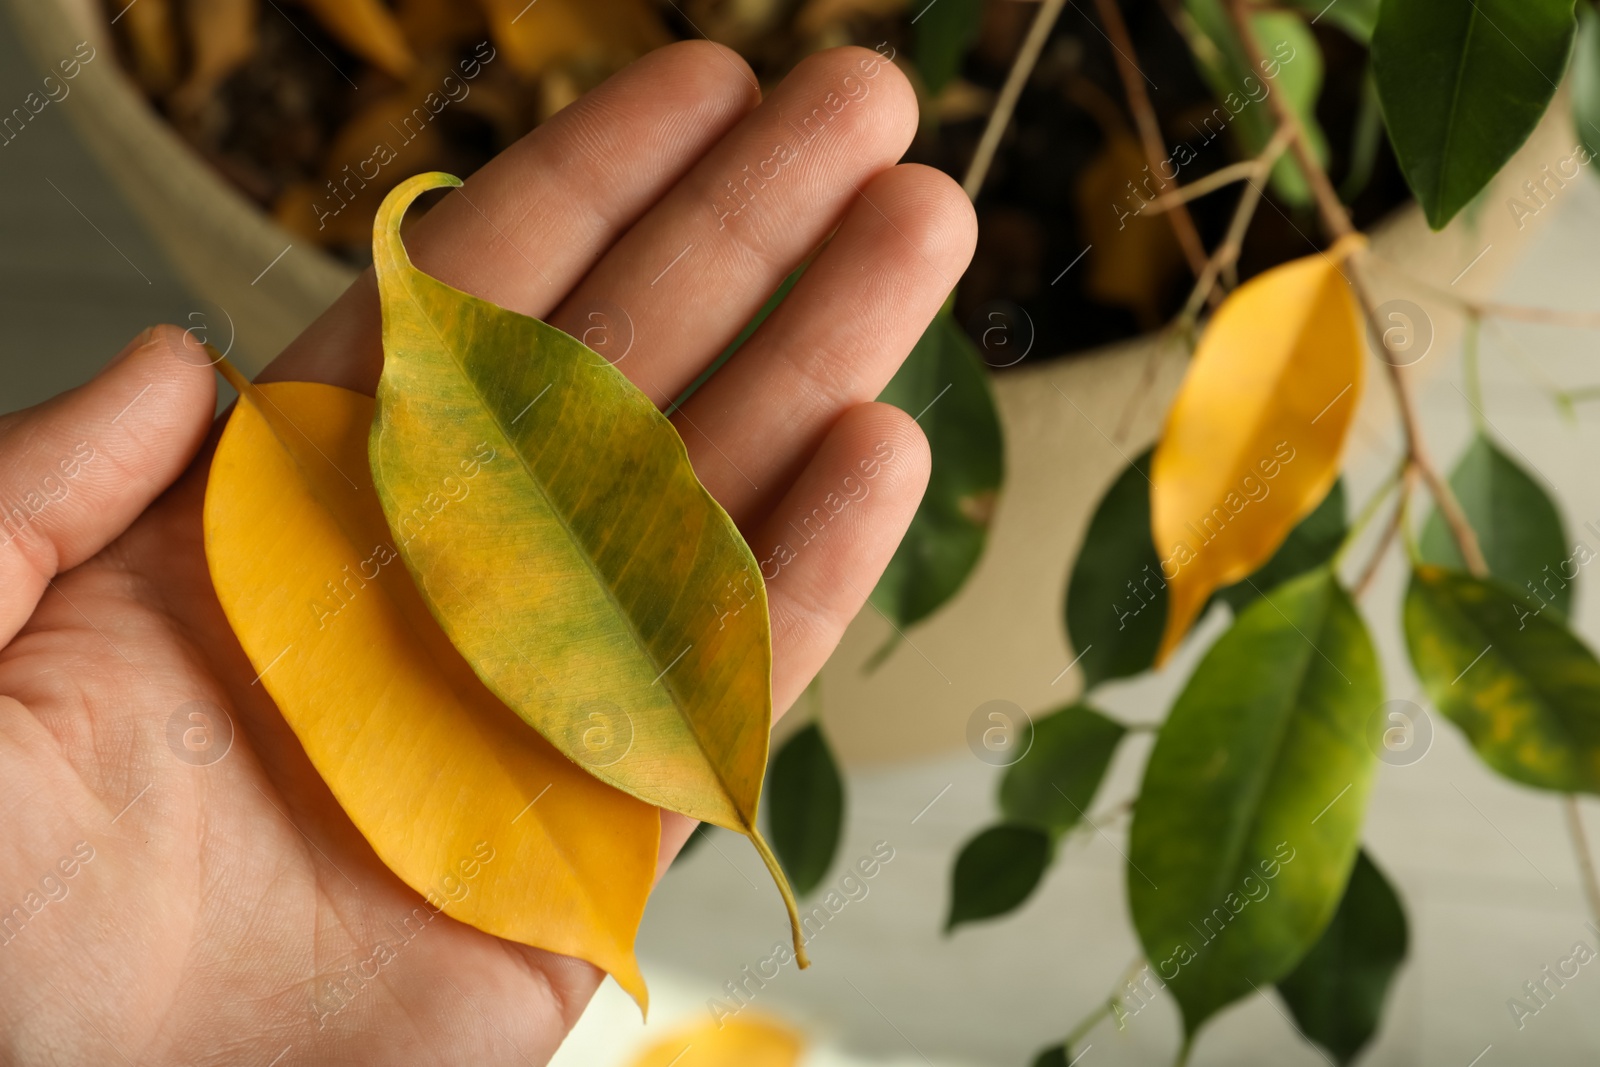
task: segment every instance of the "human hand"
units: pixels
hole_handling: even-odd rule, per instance
[[[87,386],[0,421],[0,804],[8,829],[0,849],[0,1058],[15,1063],[545,1063],[603,977],[590,964],[497,939],[438,913],[378,972],[372,954],[423,901],[383,866],[319,779],[228,629],[207,576],[200,525],[215,393],[207,358],[176,327],[146,333]],[[917,106],[905,78],[874,52],[844,48],[809,58],[763,102],[743,60],[717,45],[687,42],[650,54],[542,126],[436,205],[406,236],[417,267],[453,285],[582,337],[596,313],[632,337],[619,369],[665,408],[733,338],[786,275],[838,227],[794,292],[736,356],[673,417],[699,476],[762,557],[879,445],[893,450],[871,490],[771,580],[774,708],[786,709],[822,665],[889,559],[920,499],[929,466],[925,440],[908,414],[873,403],[965,267],[975,240],[974,216],[956,184],[929,168],[895,164],[916,130]],[[324,381],[371,394],[382,362],[376,287],[368,271],[261,376]],[[231,750],[207,767],[182,761],[169,744],[169,721],[193,700],[219,704],[235,724]],[[692,826],[664,817],[663,868]],[[332,980],[344,991],[332,1006],[320,991]]]

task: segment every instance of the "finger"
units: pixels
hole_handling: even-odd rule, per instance
[[[931,455],[921,429],[909,415],[890,405],[871,403],[854,407],[836,421],[808,466],[750,542],[765,580],[772,628],[774,720],[782,716],[822,667],[887,566],[918,507],[927,483]],[[681,815],[663,811],[660,874],[673,859],[697,823]]]
[[[461,290],[527,315],[545,317],[599,257],[649,207],[662,197],[701,155],[758,102],[759,89],[743,60],[730,50],[708,42],[682,42],[651,52],[549,120],[481,169],[406,231],[407,248],[418,268]],[[372,394],[382,362],[379,308],[375,279],[370,269],[268,368],[261,380],[318,380]]]
[[[160,326],[144,332],[90,382],[41,405],[0,419],[0,632],[0,647],[9,642],[30,616],[50,579],[92,556],[121,533],[184,469],[202,442],[215,408],[215,384],[207,357],[175,326]]]
[[[976,239],[976,219],[968,199],[955,182],[938,170],[908,163],[874,177],[850,209],[838,231],[791,292],[755,334],[675,415],[700,479],[738,522],[765,512],[792,483],[840,412],[877,397],[906,357],[971,259]],[[747,442],[736,453],[720,450],[713,442]]]
[[[552,316],[551,323],[577,336],[596,308],[620,308],[631,326],[633,345],[619,368],[664,408],[732,339],[797,263],[831,231],[865,182],[900,158],[916,130],[917,105],[908,81],[893,64],[865,48],[842,48],[810,56],[621,239]]]

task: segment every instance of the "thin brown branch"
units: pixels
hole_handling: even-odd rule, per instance
[[[1179,318],[1180,322],[1192,322],[1202,305],[1216,290],[1217,279],[1222,272],[1236,262],[1242,250],[1242,242],[1264,193],[1265,179],[1293,136],[1287,127],[1281,125],[1260,156],[1251,162],[1255,174],[1247,179],[1247,187],[1241,195],[1224,238],[1205,264]]]
[[[1476,301],[1412,276],[1399,265],[1375,253],[1369,253],[1367,259],[1377,266],[1405,279],[1407,283],[1425,291],[1429,297],[1451,305],[1466,315],[1568,327],[1576,329],[1600,330],[1600,313],[1525,306],[1492,302]]]
[[[1065,5],[1066,0],[1043,0],[1012,65],[981,138],[962,184],[969,198],[975,201],[990,168],[1004,132],[1009,123],[1021,93],[1029,79],[1052,29]]]
[[[1135,49],[1116,0],[1094,0],[1114,53],[1116,64],[1149,168],[1159,176],[1162,163],[1169,161],[1157,118],[1145,87],[1144,78],[1133,59]],[[1179,203],[1167,209],[1168,220],[1193,274],[1198,277],[1205,268],[1208,257],[1197,229],[1186,207]]]
[[[1185,204],[1229,185],[1256,176],[1257,167],[1256,160],[1246,160],[1220,169],[1192,183],[1181,186],[1178,190],[1160,195],[1150,201],[1141,209],[1141,213],[1159,214],[1169,210],[1180,204]]]
[[[1482,577],[1489,572],[1476,536],[1456,496],[1432,460],[1421,432],[1415,401],[1398,361],[1387,352],[1383,354],[1405,434],[1407,451],[1432,496],[1470,572]],[[1325,228],[1337,242],[1357,234],[1348,213],[1311,148],[1311,144],[1300,118],[1282,92],[1268,94],[1269,104],[1280,123],[1292,130],[1294,156],[1306,177]],[[1228,0],[1228,11],[1251,66],[1261,68],[1264,59],[1249,22],[1250,10],[1248,0]],[[1387,342],[1373,302],[1361,276],[1352,263],[1348,280],[1371,330],[1387,348]]]
[[[1565,799],[1568,826],[1586,897],[1592,916],[1600,922],[1600,881],[1597,877],[1593,858],[1582,823],[1578,799],[1575,794],[1568,794]]]
[[[1407,511],[1407,504],[1415,481],[1416,469],[1415,464],[1408,462],[1402,476],[1402,485],[1392,514],[1377,542],[1366,565],[1351,588],[1352,599],[1360,599],[1372,582],[1390,546],[1400,531]]]

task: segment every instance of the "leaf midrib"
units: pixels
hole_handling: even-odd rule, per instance
[[[406,255],[398,270],[407,295],[450,358],[513,455],[549,512],[553,515],[570,542],[578,548],[577,552],[637,648],[652,667],[659,664],[581,540],[576,535],[562,510],[553,503],[543,483],[534,472],[509,431],[456,350],[444,337],[412,287],[413,278],[422,278],[471,304],[488,304],[419,271]],[[669,679],[660,678],[664,691],[672,695],[672,703],[728,801],[746,831],[753,829],[753,820],[742,811],[719,764],[708,749],[693,718],[686,713]],[[505,315],[515,313],[489,305]],[[398,233],[390,237],[398,242]]]

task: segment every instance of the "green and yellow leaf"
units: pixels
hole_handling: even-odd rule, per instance
[[[213,457],[203,512],[207,560],[219,601],[244,651],[317,770],[351,820],[392,872],[448,915],[494,935],[588,961],[610,973],[643,1007],[647,993],[633,953],[634,938],[654,878],[659,842],[659,812],[585,774],[538,736],[481,684],[430,616],[399,560],[367,469],[367,439],[374,408],[371,398],[319,383],[276,383],[255,387],[227,367],[227,377],[242,393]],[[479,459],[454,474],[463,492],[475,492],[489,469]]]
[[[385,359],[369,450],[374,483],[401,555],[435,617],[486,686],[565,754],[600,779],[647,802],[745,834],[754,842],[786,901],[799,957],[804,962],[797,911],[784,873],[756,827],[772,716],[770,626],[765,588],[755,559],[730,518],[696,479],[680,437],[651,401],[602,357],[556,328],[465,294],[415,269],[400,239],[400,221],[409,204],[424,191],[460,183],[435,172],[406,180],[386,199],[375,224],[374,257],[381,302]],[[471,493],[460,490],[463,464],[480,464]]]
[[[1541,613],[1526,598],[1498,584],[1426,564],[1415,569],[1404,604],[1404,628],[1411,661],[1432,702],[1463,731],[1488,766],[1511,779],[1538,788],[1568,792],[1600,793],[1600,662],[1554,613]]]
[[[1153,537],[1162,573],[1169,585],[1166,625],[1156,663],[1162,663],[1182,639],[1214,591],[1250,575],[1270,559],[1297,523],[1324,499],[1337,476],[1340,453],[1362,388],[1364,349],[1357,308],[1339,266],[1352,245],[1341,242],[1328,252],[1292,261],[1251,279],[1228,296],[1206,329],[1171,411],[1151,464]]]

